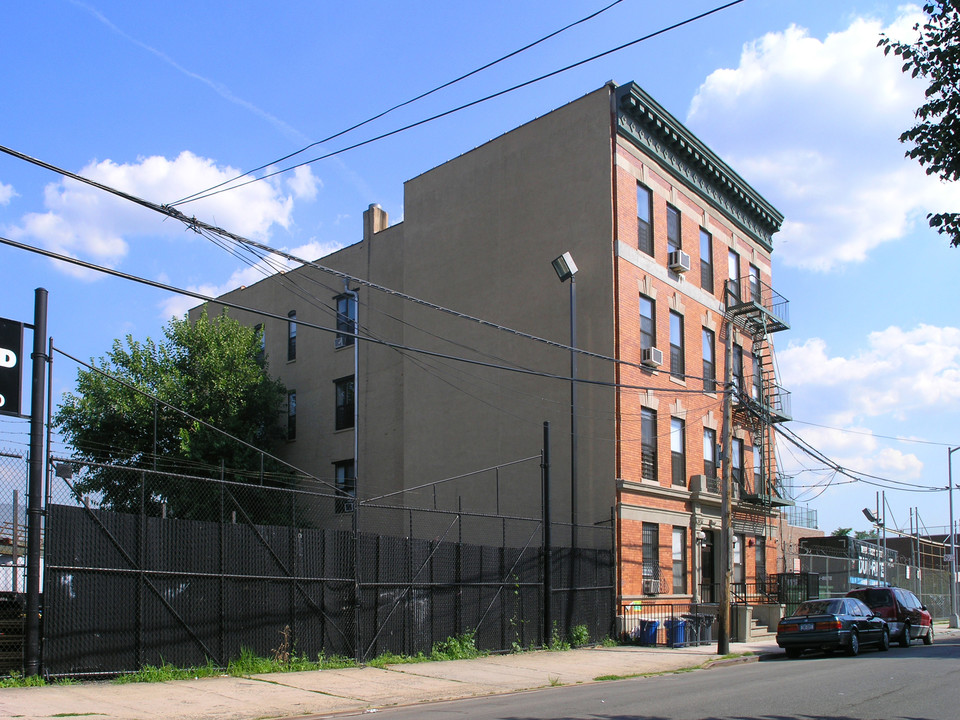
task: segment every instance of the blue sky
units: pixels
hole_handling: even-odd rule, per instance
[[[841,0],[746,0],[711,16],[504,96],[343,154],[182,208],[187,213],[298,255],[314,258],[361,238],[361,213],[371,203],[380,203],[394,222],[402,219],[403,181],[611,81],[638,83],[698,135],[787,217],[774,245],[774,287],[791,301],[791,330],[775,338],[782,384],[793,393],[793,431],[844,467],[885,478],[889,526],[907,526],[914,506],[926,527],[947,526],[946,493],[910,490],[947,486],[947,447],[959,445],[960,330],[954,309],[959,252],[926,226],[926,213],[957,208],[960,190],[926,177],[896,140],[922,99],[923,85],[902,75],[898,62],[875,47],[880,32],[910,38],[919,6]],[[5,3],[0,14],[7,31],[0,53],[4,74],[0,144],[157,202],[168,203],[288,154],[489,62],[609,5],[612,0],[584,2],[392,3],[375,2],[201,3],[50,0],[44,3]],[[0,236],[210,295],[255,281],[258,273],[182,226],[6,155],[0,155]],[[162,325],[195,302],[136,284],[67,266],[0,244],[0,317],[31,321],[35,287],[50,291],[49,330],[58,348],[83,359],[105,355],[116,337],[160,337]],[[622,0],[604,13],[526,52],[304,155],[309,159],[453,108],[606,51],[723,4],[698,0],[677,4]],[[783,468],[795,475],[797,503],[818,510],[821,528],[869,528],[859,509],[874,506],[880,487],[837,475],[780,443]],[[25,422],[0,418],[0,449],[26,450]],[[77,368],[61,358],[55,363],[54,397],[71,388]]]

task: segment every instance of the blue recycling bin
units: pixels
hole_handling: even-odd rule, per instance
[[[656,645],[657,632],[659,627],[659,622],[654,620],[644,620],[642,619],[638,621],[638,626],[635,632],[635,636],[641,645]]]
[[[679,619],[671,619],[664,622],[668,642],[672,647],[681,646],[686,644],[685,633],[686,635],[686,621]]]

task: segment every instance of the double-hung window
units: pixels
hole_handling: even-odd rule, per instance
[[[671,462],[672,484],[676,486],[686,486],[685,440],[685,425],[683,420],[678,418],[671,418],[671,432],[670,436],[671,450]]]
[[[704,392],[712,393],[716,391],[715,337],[715,333],[711,330],[707,328],[702,328],[702,349],[703,361],[702,365],[703,383]]]
[[[732,373],[734,386],[738,394],[744,393],[746,389],[744,373],[743,353],[743,349],[741,345],[734,343],[732,350]]]
[[[741,300],[740,281],[740,256],[732,249],[728,251],[728,270],[727,295],[724,299],[725,304],[739,304]]]
[[[739,486],[741,491],[745,490],[744,483],[745,478],[744,473],[744,440],[737,438],[733,438],[731,444],[731,475],[733,483]]]
[[[675,594],[682,594],[686,593],[686,529],[683,527],[674,526],[672,534],[672,555],[673,583],[672,592]]]
[[[288,344],[287,348],[288,352],[288,361],[292,361],[296,359],[296,351],[297,325],[296,320],[297,316],[296,311],[290,311],[288,314]]]
[[[684,358],[684,339],[683,316],[676,312],[670,310],[670,371],[672,376],[679,379],[684,379],[685,375]]]
[[[749,275],[748,281],[749,285],[750,299],[757,304],[762,304],[760,273],[759,269],[755,265],[750,264],[748,269]]]
[[[667,205],[667,237],[668,253],[672,253],[681,249],[681,214],[676,208]]]
[[[646,408],[642,408],[641,413],[641,475],[644,480],[657,481],[657,418],[656,411]]]
[[[713,249],[712,238],[710,233],[701,228],[700,233],[700,263],[701,285],[702,289],[711,294],[714,292]]]
[[[343,294],[336,297],[337,309],[337,333],[335,337],[335,347],[338,348],[350,346],[354,344],[357,331],[357,307],[355,295],[350,294]]]
[[[644,522],[641,529],[642,535],[642,570],[643,578],[647,580],[658,580],[660,577],[659,560],[659,526],[654,523],[648,523]]]
[[[717,479],[717,435],[716,430],[709,428],[704,428],[703,441],[704,471],[704,475],[709,479]]]
[[[354,376],[349,376],[335,381],[335,394],[336,398],[335,415],[335,430],[340,430],[354,427]]]
[[[756,352],[751,353],[752,365],[752,373],[751,396],[755,402],[761,402],[762,396],[762,369],[760,357]]]
[[[352,459],[335,463],[335,485],[336,489],[335,510],[336,513],[343,513],[352,512],[354,508],[353,500],[356,496],[356,482],[355,463]]]
[[[650,190],[643,185],[637,184],[637,191],[638,240],[638,249],[642,252],[650,256],[654,256],[654,245],[652,221],[652,194]]]
[[[650,298],[640,294],[639,301],[640,329],[640,345],[642,351],[656,346],[655,327],[655,302]]]

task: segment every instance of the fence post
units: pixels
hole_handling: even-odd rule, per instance
[[[543,444],[541,468],[542,472],[543,547],[543,621],[544,645],[549,644],[552,627],[552,608],[551,604],[552,584],[552,541],[550,495],[550,429],[549,422],[543,422]]]
[[[40,644],[39,629],[41,572],[42,514],[44,397],[47,325],[47,290],[38,287],[35,291],[35,304],[32,388],[27,519],[27,586],[24,661],[24,675],[28,677],[38,675],[40,666]]]

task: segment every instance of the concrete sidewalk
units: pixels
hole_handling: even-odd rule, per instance
[[[463,660],[396,665],[381,669],[369,667],[260,675],[243,678],[221,677],[192,680],[118,685],[107,682],[86,682],[76,685],[0,689],[0,717],[36,720],[70,716],[87,716],[109,720],[211,720],[245,720],[293,717],[314,714],[356,713],[385,707],[523,691],[552,686],[594,682],[598,677],[637,675],[697,667],[718,659],[715,645],[693,648],[591,647],[559,652],[536,651]],[[781,652],[773,640],[751,643],[731,643],[731,653],[751,653],[751,659],[762,654]]]

